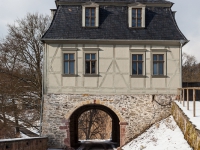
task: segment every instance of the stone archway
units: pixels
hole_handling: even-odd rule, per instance
[[[65,118],[68,120],[65,120],[65,126],[60,127],[61,131],[63,129],[65,129],[67,133],[67,137],[64,141],[64,144],[69,147],[74,147],[78,142],[78,119],[80,115],[84,112],[92,109],[96,109],[101,110],[108,114],[112,119],[112,141],[117,143],[120,146],[124,145],[126,128],[127,123],[125,122],[124,121],[120,115],[119,117],[119,112],[118,112],[112,108],[110,108],[104,105],[98,104],[91,104],[91,103],[89,104],[81,105],[81,106],[77,108],[72,112],[71,111],[70,116],[68,112],[68,118]]]
[[[109,108],[103,105],[93,104],[87,104],[89,105],[85,105],[81,107],[80,107],[74,111],[74,113],[70,116],[69,121],[70,121],[69,124],[70,143],[70,146],[75,146],[78,142],[78,119],[80,115],[84,112],[92,109],[96,109],[101,110],[107,113],[112,119],[112,141],[118,143],[119,146],[120,144],[120,126],[119,121],[120,123],[118,116]]]

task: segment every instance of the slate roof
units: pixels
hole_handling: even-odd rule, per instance
[[[172,3],[166,0],[92,0],[90,1],[101,2],[145,2],[158,3],[158,2],[161,3]],[[66,2],[87,2],[91,0],[57,0],[55,1]]]
[[[113,39],[134,40],[187,40],[183,34],[180,31],[177,26],[171,10],[171,8],[155,7],[146,7],[146,27],[142,29],[132,28],[128,28],[128,7],[118,6],[100,6],[99,13],[99,28],[86,28],[82,27],[82,7],[79,5],[75,6],[63,5],[59,5],[51,25],[45,34],[43,35],[42,40],[59,39],[90,39],[110,39],[115,40]],[[114,1],[120,1],[116,0]]]

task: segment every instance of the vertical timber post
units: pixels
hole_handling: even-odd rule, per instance
[[[187,89],[187,110],[189,110],[189,89]]]
[[[184,95],[185,90],[183,88],[183,108],[185,105],[185,93]]]
[[[195,112],[196,108],[195,99],[196,98],[195,89],[193,89],[193,117],[195,117]]]
[[[181,105],[182,97],[182,89],[180,89],[180,103]]]

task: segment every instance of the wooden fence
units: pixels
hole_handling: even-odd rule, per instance
[[[47,137],[37,137],[35,138],[22,138],[8,139],[0,140],[0,150],[47,150],[47,139],[48,141]]]
[[[200,87],[186,87],[182,88],[178,88],[178,92],[180,104],[181,103],[182,103],[184,108],[185,106],[185,102],[186,100],[187,109],[188,111],[189,109],[189,100],[190,102],[189,95],[190,95],[189,92],[191,89],[193,93],[193,100],[192,98],[193,102],[193,117],[197,116],[196,115],[196,96],[197,98],[196,93],[196,91],[200,90]],[[185,98],[186,96],[186,99]]]

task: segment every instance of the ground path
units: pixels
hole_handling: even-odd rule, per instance
[[[112,150],[116,149],[116,144],[107,140],[98,140],[100,141],[94,140],[88,140],[84,141],[81,141],[81,142],[80,146],[75,150]]]

